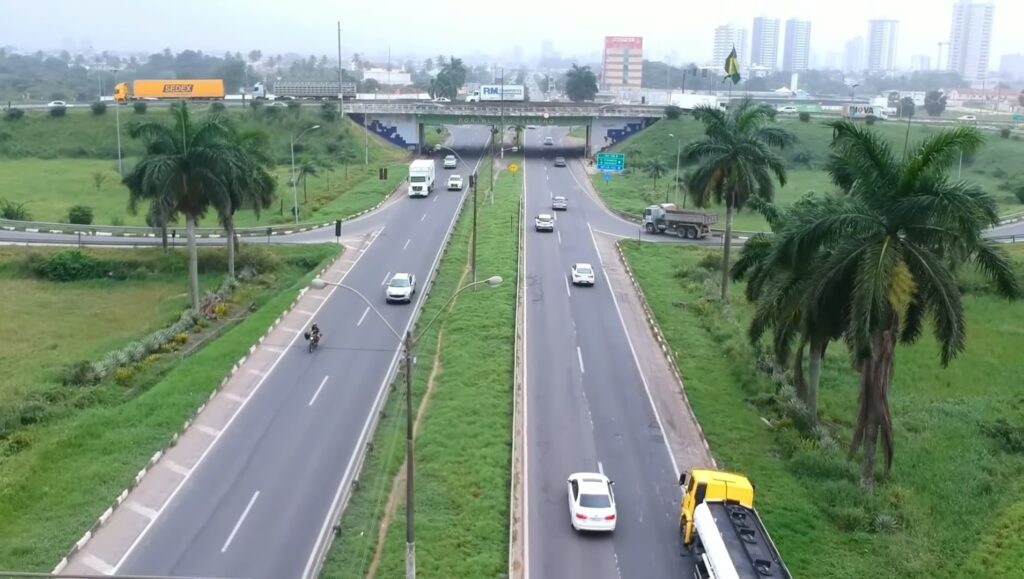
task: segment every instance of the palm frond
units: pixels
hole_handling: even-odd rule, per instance
[[[918,283],[920,298],[924,301],[934,323],[936,339],[939,343],[941,364],[945,367],[964,349],[966,338],[966,329],[961,294],[954,275],[938,256],[924,248],[909,243],[904,245],[906,262]]]

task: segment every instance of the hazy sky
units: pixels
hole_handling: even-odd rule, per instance
[[[336,51],[336,21],[343,22],[343,53],[386,54],[389,44],[395,56],[406,54],[466,53],[476,50],[499,57],[519,45],[527,57],[539,53],[541,42],[549,38],[563,55],[599,52],[604,35],[641,35],[645,41],[645,56],[660,59],[672,54],[681,61],[705,61],[711,57],[713,30],[717,25],[731,23],[749,28],[753,17],[760,14],[781,18],[797,17],[812,20],[811,50],[822,58],[828,51],[842,52],[845,40],[866,33],[867,19],[886,18],[900,20],[897,63],[908,65],[912,54],[929,55],[934,67],[938,41],[948,41],[953,0],[726,0],[719,2],[664,0],[630,0],[621,2],[585,0],[517,0],[510,2],[435,0],[371,0],[358,2],[331,0],[178,0],[163,2],[112,0],[98,3],[81,0],[0,0],[0,43],[31,49],[59,49],[89,40],[96,50],[124,51],[196,48],[215,53],[260,49],[265,53],[295,52],[334,55]],[[990,67],[996,69],[1004,53],[1024,53],[1024,37],[1019,32],[1024,19],[1024,0],[995,0],[996,16]]]

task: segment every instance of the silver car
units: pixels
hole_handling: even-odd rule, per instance
[[[386,290],[386,300],[388,303],[395,302],[403,302],[410,303],[416,291],[416,283],[415,276],[410,273],[396,273],[388,283]]]
[[[535,219],[535,227],[536,231],[554,231],[554,216],[550,214],[539,214]]]
[[[567,201],[566,197],[562,196],[555,196],[552,200],[552,210],[567,210]]]

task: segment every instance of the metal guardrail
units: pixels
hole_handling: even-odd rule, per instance
[[[450,116],[514,117],[518,116],[535,117],[544,116],[556,118],[561,117],[664,117],[665,106],[638,105],[564,104],[555,105],[536,101],[494,103],[461,103],[447,104],[427,102],[423,103],[398,103],[361,101],[346,104],[345,109],[346,113],[359,114],[404,114]]]

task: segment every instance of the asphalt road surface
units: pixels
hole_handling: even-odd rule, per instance
[[[564,168],[553,167],[553,151],[540,145],[543,136],[552,136],[558,144],[565,136],[565,130],[527,131],[526,190],[526,380],[527,519],[526,526],[527,569],[530,579],[556,579],[569,577],[674,579],[685,576],[685,559],[677,537],[679,500],[675,467],[653,411],[610,288],[603,279],[600,260],[592,237],[594,229],[625,236],[636,236],[636,228],[608,214],[582,186],[584,176],[576,163]],[[618,522],[614,534],[585,535],[574,532],[569,519],[566,477],[576,471],[601,471],[615,482]],[[551,195],[566,195],[569,210],[556,212],[555,233],[539,233],[532,228],[537,213],[550,212]],[[598,271],[595,287],[572,287],[567,274],[574,262],[590,262]]]
[[[365,427],[399,354],[397,339],[355,294],[337,287],[316,316],[325,336],[318,351],[310,355],[301,341],[281,354],[282,358],[229,427],[222,432],[208,456],[116,568],[121,574],[244,577],[256,579],[298,578],[308,571],[325,528],[325,517],[341,485],[351,484],[353,457],[361,450]],[[423,295],[421,291],[412,305],[384,305],[384,284],[395,271],[414,272],[422,288],[439,258],[441,247],[453,224],[462,195],[439,188],[426,199],[402,199],[359,226],[384,229],[343,281],[371,299],[395,329],[404,330]],[[480,146],[462,155],[466,163],[475,164],[486,130],[463,129],[456,134],[466,144],[476,139]],[[470,173],[464,165],[455,171],[438,170],[438,183],[445,183],[450,172]]]

